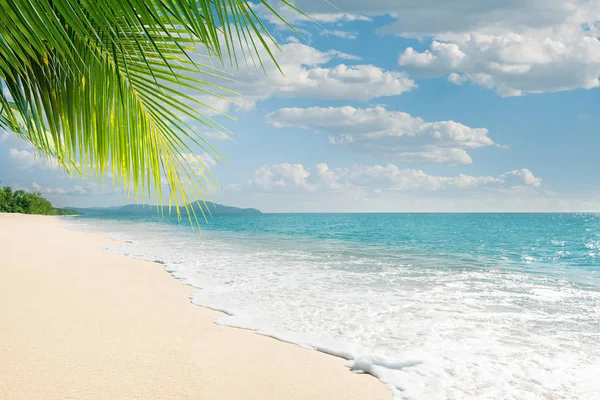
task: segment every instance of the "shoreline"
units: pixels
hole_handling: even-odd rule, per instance
[[[197,289],[173,278],[161,264],[103,251],[121,243],[99,235],[70,230],[60,226],[61,218],[0,213],[0,327],[0,353],[4,362],[0,366],[0,398],[5,399],[138,399],[356,399],[389,400],[393,396],[387,387],[371,375],[353,373],[345,365],[344,359],[282,341],[247,330],[216,324],[215,320],[224,313],[194,305],[189,298]]]

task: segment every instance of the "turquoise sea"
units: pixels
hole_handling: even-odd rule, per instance
[[[600,214],[279,214],[214,216],[203,227],[203,238],[184,223],[168,217],[130,215],[85,217],[68,220],[75,229],[101,233],[124,242],[112,251],[163,263],[172,276],[198,288],[192,302],[228,313],[217,322],[257,330],[261,333],[344,357],[351,369],[373,374],[390,387],[396,399],[600,399]]]

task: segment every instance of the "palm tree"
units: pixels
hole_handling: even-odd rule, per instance
[[[190,159],[191,146],[218,153],[206,140],[194,131],[192,123],[227,133],[221,125],[205,114],[211,106],[202,100],[208,96],[230,98],[225,81],[230,78],[224,69],[226,63],[237,67],[239,55],[250,55],[262,66],[261,53],[276,62],[273,51],[277,45],[255,12],[253,5],[245,0],[3,0],[0,14],[0,127],[11,131],[35,147],[40,154],[53,160],[70,172],[96,178],[108,175],[123,186],[125,192],[143,200],[146,196],[155,195],[157,203],[163,203],[163,185],[168,187],[169,204],[188,204],[192,196],[205,194],[216,182],[201,159]],[[264,6],[285,23],[273,7],[261,0]],[[294,9],[286,0],[279,0]]]

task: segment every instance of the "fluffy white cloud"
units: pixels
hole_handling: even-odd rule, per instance
[[[349,65],[342,63],[329,67],[322,66],[336,60],[357,60],[355,56],[332,50],[323,52],[302,43],[292,42],[281,45],[282,53],[277,55],[277,60],[282,72],[271,62],[264,57],[266,71],[255,67],[252,59],[248,58],[240,62],[240,65],[248,65],[239,71],[236,82],[227,83],[229,87],[242,95],[241,100],[243,108],[250,109],[258,101],[273,97],[313,98],[336,100],[368,100],[386,96],[395,96],[416,89],[416,84],[403,73],[387,71],[379,67],[367,64]]]
[[[240,69],[228,68],[226,75],[232,74],[233,80],[225,81],[200,75],[199,79],[209,79],[211,83],[224,86],[240,95],[239,97],[223,92],[223,96],[231,99],[234,103],[208,94],[195,97],[212,108],[203,107],[202,111],[208,116],[230,111],[232,105],[238,109],[251,110],[257,102],[275,97],[324,99],[329,100],[369,100],[382,97],[398,95],[416,89],[416,84],[402,72],[389,71],[371,64],[348,65],[348,62],[355,62],[361,60],[357,56],[334,50],[322,51],[294,40],[279,45],[282,52],[274,51],[279,68],[271,60],[265,50],[259,47],[259,51],[264,68],[260,66],[259,61],[248,53],[238,53],[236,63]],[[196,54],[199,64],[207,61],[202,55]]]
[[[284,108],[266,115],[266,120],[277,128],[293,127],[330,133],[331,144],[346,146],[356,151],[382,156],[404,162],[419,163],[431,163],[470,164],[472,160],[466,150],[495,145],[493,141],[488,135],[488,130],[484,128],[472,128],[454,121],[427,122],[422,119],[403,112],[389,111],[380,106],[369,108],[345,107]]]
[[[345,0],[339,6],[344,14],[356,17],[363,16],[386,15],[393,16],[396,20],[378,32],[413,38],[434,38],[428,49],[421,51],[410,48],[403,51],[399,58],[399,65],[417,76],[447,76],[452,83],[461,84],[469,82],[497,91],[501,96],[514,96],[530,93],[540,93],[585,88],[599,87],[600,63],[600,43],[599,38],[600,2],[587,0],[510,0],[506,1],[486,0],[464,0],[454,1],[432,0],[374,0],[367,2],[360,0]],[[330,15],[329,19],[335,21],[341,11],[328,3],[318,0],[304,0],[296,5],[310,15],[319,15],[322,21],[329,20],[323,15]],[[285,10],[293,20],[302,21],[291,10]]]
[[[456,68],[464,62],[466,55],[457,44],[451,43],[442,43],[434,40],[429,50],[422,52],[415,51],[412,47],[408,47],[399,58],[399,64],[403,66],[410,66],[416,68],[428,69],[436,73],[449,69]]]
[[[289,191],[309,191],[307,192],[338,190],[352,191],[357,190],[376,193],[384,191],[391,192],[457,190],[535,188],[541,186],[541,179],[535,177],[531,171],[527,169],[514,170],[497,176],[473,176],[462,174],[450,177],[430,175],[419,169],[401,169],[392,164],[367,166],[368,165],[355,165],[350,168],[330,168],[324,163],[318,164],[312,169],[305,168],[302,164],[281,163],[272,165],[265,165],[255,171],[255,178],[248,182],[251,186],[270,191],[280,190]]]
[[[251,185],[270,190],[275,189],[298,189],[313,190],[313,186],[307,182],[307,179],[311,174],[300,164],[281,163],[268,166],[266,165],[261,167],[255,171],[255,179],[251,181]]]
[[[57,160],[53,159],[46,159],[29,150],[23,149],[9,148],[9,157],[15,165],[19,168],[33,168],[31,167],[50,168],[54,169],[58,168],[58,164]]]
[[[372,0],[367,2],[363,0],[346,0],[336,3],[319,0],[304,0],[293,2],[297,7],[317,21],[323,23],[346,21],[369,20],[371,16],[390,15],[395,20],[381,30],[385,32],[405,36],[420,37],[449,32],[470,31],[492,26],[503,29],[540,28],[553,27],[566,21],[574,24],[593,21],[597,14],[600,6],[597,2],[588,0],[509,0],[500,2],[496,0],[459,0],[455,1],[433,0]],[[273,6],[288,20],[292,22],[306,21],[306,19],[279,1],[273,1]],[[259,7],[258,12],[277,23],[276,18],[269,16],[264,7]]]
[[[322,35],[331,36],[335,36],[340,38],[353,40],[357,38],[357,34],[355,33],[350,32],[341,30],[325,30],[321,32]]]
[[[600,41],[591,35],[581,33],[569,35],[547,30],[529,30],[525,32],[506,31],[498,33],[480,31],[461,34],[447,34],[438,36],[438,40],[433,41],[428,50],[420,52],[408,47],[399,57],[399,64],[416,74],[439,76],[449,74],[448,79],[455,84],[470,82],[495,90],[502,96],[517,96],[526,93],[540,93],[583,88],[587,89],[600,86]]]
[[[431,14],[413,20],[426,29],[412,31],[410,27],[404,26],[405,31],[400,31],[401,22],[408,22],[400,15],[397,24],[387,29],[403,36],[415,36],[411,31],[435,37],[428,50],[418,51],[408,47],[399,57],[399,65],[419,76],[440,76],[447,75],[450,82],[457,84],[471,83],[494,90],[502,96],[517,96],[528,93],[544,93],[582,88],[588,89],[600,86],[600,42],[598,38],[598,22],[600,18],[600,3],[583,0],[555,0],[543,1],[526,0],[515,2],[479,2],[478,7],[471,9],[461,7],[460,2],[447,2]],[[431,18],[441,10],[451,16],[446,24],[435,26],[429,23]]]

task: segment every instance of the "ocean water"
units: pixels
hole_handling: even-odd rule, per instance
[[[255,216],[215,216],[204,228],[204,239],[188,227],[168,218],[126,216],[70,219],[74,229],[101,233],[124,242],[122,246],[108,250],[162,263],[175,278],[199,288],[192,298],[193,303],[226,312],[217,323],[257,330],[261,333],[346,358],[350,369],[373,374],[391,389],[395,399],[445,400],[450,399],[600,399],[600,214],[267,214]]]

